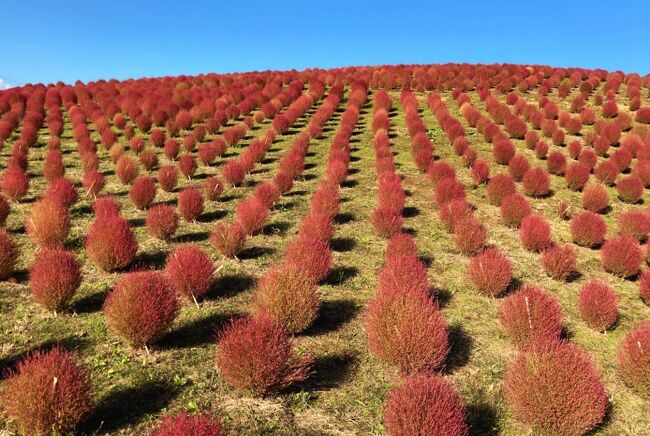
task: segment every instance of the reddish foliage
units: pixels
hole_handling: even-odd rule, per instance
[[[13,165],[6,169],[2,176],[2,180],[0,182],[0,187],[2,191],[10,200],[17,201],[21,199],[27,194],[29,187],[29,178],[26,172],[17,166]]]
[[[43,197],[58,202],[67,208],[74,204],[78,199],[78,193],[76,188],[70,180],[64,178],[60,178],[50,182],[46,191]]]
[[[310,201],[310,207],[312,211],[326,214],[333,218],[338,213],[340,200],[338,190],[337,188],[331,185],[321,185],[317,191],[313,195]]]
[[[541,340],[548,341],[559,340],[562,327],[562,311],[557,301],[540,288],[532,285],[525,285],[522,290],[506,297],[499,308],[499,319],[506,334],[519,349],[528,349]]]
[[[82,184],[85,190],[86,198],[91,199],[96,197],[98,193],[102,190],[105,185],[105,179],[102,173],[96,170],[86,170],[83,177]]]
[[[435,187],[434,197],[436,204],[440,207],[444,204],[454,199],[465,199],[465,190],[462,184],[454,178],[445,178],[437,183]]]
[[[193,221],[204,211],[204,205],[203,198],[199,189],[190,186],[183,189],[178,196],[178,210],[181,216],[187,221]]]
[[[139,176],[134,182],[129,192],[129,197],[137,209],[144,210],[154,201],[156,194],[156,185],[153,179],[148,176]]]
[[[146,227],[149,234],[159,239],[167,241],[171,240],[177,229],[178,228],[179,218],[175,210],[172,206],[164,204],[160,204],[154,206],[147,211],[146,220]]]
[[[578,297],[578,307],[582,318],[590,328],[600,331],[604,331],[612,327],[618,318],[618,306],[616,294],[606,283],[599,280],[593,279],[584,284],[580,290]]]
[[[281,171],[275,175],[274,182],[282,195],[290,191],[293,186],[293,179],[290,174]]]
[[[162,273],[154,271],[145,271],[123,274],[104,302],[104,313],[109,329],[122,338],[130,345],[137,348],[146,346],[152,343],[168,330],[179,312],[179,303],[171,285]]]
[[[126,220],[119,216],[106,216],[97,218],[90,227],[86,236],[85,245],[86,254],[96,265],[105,271],[112,271],[124,267],[129,264],[137,252],[138,244],[136,239]]]
[[[400,210],[389,206],[380,206],[375,209],[371,217],[371,220],[375,233],[381,237],[388,238],[400,232],[402,227],[403,221],[402,215]]]
[[[1,194],[0,196],[0,227],[4,226],[11,210],[11,208],[9,204],[6,200]]]
[[[472,255],[480,250],[485,244],[487,233],[486,229],[478,219],[473,216],[469,216],[455,223],[454,228],[454,243],[461,253],[465,255]]]
[[[525,249],[532,251],[540,251],[547,247],[551,244],[551,231],[549,223],[542,217],[538,215],[530,215],[522,220],[519,232],[521,241]]]
[[[175,188],[177,183],[178,175],[175,165],[165,165],[158,170],[157,176],[158,182],[163,190],[167,192],[171,192]]]
[[[443,436],[463,436],[468,434],[468,427],[465,421],[465,409],[462,398],[455,391],[450,383],[440,376],[425,374],[404,377],[399,387],[392,388],[388,394],[384,414],[384,423],[388,436],[416,436],[420,435]]]
[[[332,256],[330,248],[327,242],[308,235],[301,236],[295,238],[288,244],[285,255],[285,263],[290,266],[303,272],[312,280],[317,283],[324,279],[329,273],[332,267]]]
[[[69,213],[65,206],[56,201],[47,198],[37,201],[31,208],[29,217],[25,220],[25,227],[28,234],[40,248],[53,248],[61,246],[67,237],[71,226],[71,221]]]
[[[617,367],[619,372],[626,383],[646,398],[650,397],[650,322],[645,322],[641,323],[628,333],[624,337],[617,353]]]
[[[387,263],[391,263],[395,259],[402,257],[409,257],[417,260],[418,252],[414,237],[406,233],[400,233],[395,235],[388,240],[386,250],[384,255]]]
[[[490,168],[488,162],[482,159],[477,159],[472,166],[472,176],[474,184],[478,186],[479,185],[484,183],[489,179]]]
[[[236,215],[237,221],[242,227],[247,234],[251,235],[261,230],[268,219],[269,211],[266,205],[256,197],[252,197],[244,200],[239,203],[236,208]]]
[[[78,361],[76,354],[64,350],[57,346],[48,351],[36,351],[20,362],[15,370],[7,373],[7,377],[0,401],[6,413],[12,419],[23,434],[48,434],[52,432],[59,434],[72,430],[92,408],[93,401],[90,377]]]
[[[522,184],[524,191],[527,195],[534,197],[543,197],[549,194],[550,184],[550,180],[547,172],[543,168],[537,167],[536,168],[532,168],[523,176]]]
[[[379,272],[377,286],[380,293],[385,290],[396,289],[406,292],[420,292],[425,294],[429,292],[430,286],[426,269],[423,263],[418,259],[416,254],[400,256],[386,256],[386,262]]]
[[[636,111],[635,120],[636,121],[643,124],[650,124],[650,107],[641,107]]]
[[[30,270],[29,277],[29,284],[35,301],[44,306],[48,309],[56,311],[65,308],[80,285],[82,279],[80,266],[73,253],[67,252],[62,249],[47,249],[40,251],[36,259]]]
[[[176,159],[180,151],[180,143],[175,140],[171,139],[167,141],[166,140],[163,151],[166,157],[172,161]]]
[[[51,181],[64,176],[65,172],[65,167],[64,165],[62,152],[59,150],[50,150],[45,153],[43,171],[43,175],[47,181]]]
[[[497,163],[503,165],[507,165],[512,158],[515,154],[515,150],[514,146],[510,140],[505,139],[497,141],[493,144],[492,149],[493,157]]]
[[[255,196],[260,202],[266,206],[266,208],[271,208],[276,201],[278,200],[281,194],[278,188],[274,183],[269,182],[265,182],[258,185],[255,190]]]
[[[526,157],[520,154],[516,154],[510,161],[508,164],[508,171],[510,175],[514,180],[514,181],[521,182],[530,167],[530,163]]]
[[[96,218],[100,218],[112,216],[119,216],[121,211],[121,206],[114,197],[110,196],[104,196],[102,197],[98,197],[94,202],[92,208],[94,214]]]
[[[572,218],[570,226],[573,241],[580,246],[591,247],[599,245],[603,242],[607,229],[606,223],[602,217],[590,211],[581,211]]]
[[[214,418],[210,415],[206,413],[195,415],[191,415],[186,412],[182,412],[174,415],[167,415],[162,418],[150,435],[151,436],[181,436],[185,435],[200,436],[223,436],[224,434],[221,425],[221,421],[218,417]]]
[[[558,151],[553,151],[548,155],[547,162],[547,167],[548,173],[556,175],[563,175],[565,170],[566,164],[566,160],[565,155]]]
[[[568,245],[558,245],[547,248],[541,252],[541,262],[545,272],[550,277],[556,280],[564,281],[572,274],[576,271],[577,259],[576,253],[572,246],[567,244]]]
[[[594,173],[596,177],[600,182],[610,185],[614,183],[619,173],[618,167],[613,161],[608,159],[609,160],[602,161],[595,169]]]
[[[398,367],[401,373],[409,374],[435,370],[444,363],[449,348],[447,323],[437,306],[424,292],[393,287],[382,287],[375,298],[367,305],[365,322],[368,339],[368,346],[371,352],[381,359]]]
[[[596,213],[603,211],[609,206],[609,195],[607,190],[602,184],[588,184],[583,191],[582,200],[583,208],[589,211]]]
[[[265,315],[260,315],[253,318],[245,318],[233,321],[220,336],[218,342],[218,349],[216,359],[218,367],[226,381],[236,389],[249,390],[258,395],[262,395],[270,391],[281,390],[296,382],[300,382],[310,375],[311,358],[296,355],[292,350],[291,343],[284,328],[277,322]]]
[[[601,251],[601,261],[605,270],[619,277],[629,277],[635,275],[639,272],[641,264],[643,260],[643,254],[639,243],[634,239],[628,236],[616,236],[605,241]]]
[[[428,169],[427,174],[429,178],[435,187],[437,183],[445,179],[450,178],[454,179],[456,175],[455,170],[453,166],[446,162],[441,160],[442,161],[434,161]]]
[[[245,242],[246,234],[244,230],[239,223],[216,223],[210,236],[210,242],[221,254],[232,259],[243,247]]]
[[[310,236],[326,242],[332,239],[335,230],[331,219],[328,215],[316,212],[311,212],[301,220],[299,234],[303,236]]]
[[[621,212],[617,220],[619,234],[629,236],[639,241],[644,241],[650,232],[650,216],[647,212],[643,212],[638,210],[628,210]]]
[[[283,265],[282,266],[270,269],[260,279],[253,297],[253,308],[258,313],[264,313],[282,324],[288,333],[295,334],[304,331],[317,317],[320,305],[317,285],[300,271],[294,268]]]
[[[496,249],[488,249],[471,258],[468,269],[468,275],[470,280],[479,291],[481,293],[487,296],[497,297],[503,293],[507,288],[512,280],[512,265],[508,258]]]
[[[616,189],[619,196],[624,202],[631,203],[636,203],[640,201],[642,197],[644,189],[644,185],[640,178],[634,175],[625,177],[618,180],[616,184]]]
[[[464,198],[460,199],[454,199],[443,204],[440,208],[439,213],[439,217],[445,228],[448,232],[453,232],[455,224],[461,220],[473,214],[473,211],[471,207]]]
[[[488,183],[487,188],[487,197],[490,204],[496,205],[500,205],[503,198],[511,194],[516,192],[516,186],[512,176],[502,173],[492,177]]]
[[[568,188],[572,190],[578,190],[582,189],[587,182],[589,178],[590,173],[590,169],[587,165],[577,162],[579,163],[574,163],[568,166],[565,171],[565,179],[566,179]]]
[[[143,167],[148,171],[152,170],[158,163],[158,158],[156,153],[152,150],[143,150],[139,156],[139,160]]]
[[[226,184],[234,186],[240,185],[243,181],[245,177],[245,170],[239,162],[235,161],[230,161],[223,165],[221,169],[221,173],[222,177]]]
[[[0,280],[4,280],[10,277],[14,271],[18,256],[18,252],[13,241],[5,229],[0,229]]]
[[[189,179],[195,174],[197,167],[196,161],[192,156],[188,154],[183,154],[179,159],[177,164],[180,171],[185,177]]]
[[[193,300],[209,292],[214,281],[213,275],[214,271],[214,265],[209,255],[198,246],[193,244],[179,245],[168,255],[165,267],[165,273],[167,277],[177,294]]]
[[[136,178],[139,173],[138,163],[130,156],[124,155],[119,158],[117,162],[115,171],[118,178],[121,182],[125,184],[129,184]]]
[[[510,407],[519,419],[533,427],[533,434],[583,435],[604,420],[608,401],[602,378],[593,363],[588,353],[573,344],[565,342],[539,343],[531,352],[521,353],[508,365],[504,381],[504,395]]]
[[[501,216],[505,224],[512,227],[519,227],[524,218],[530,215],[531,211],[531,207],[525,197],[517,193],[513,193],[503,198],[500,209]]]

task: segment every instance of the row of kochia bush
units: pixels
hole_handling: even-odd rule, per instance
[[[561,339],[563,312],[557,300],[538,286],[527,284],[504,299],[499,308],[499,319],[504,331],[521,352],[508,365],[504,379],[504,395],[510,407],[517,417],[538,432],[553,434],[584,434],[604,420],[608,399],[601,376],[588,354],[577,346]],[[454,168],[442,160],[433,164],[429,171],[435,186],[435,199],[440,209],[440,219],[447,228],[455,233],[455,241],[461,251],[472,255],[468,269],[469,279],[482,294],[494,297],[502,295],[508,288],[512,280],[512,266],[508,258],[495,248],[483,249],[485,234],[479,221],[469,227],[465,222],[472,221],[473,209],[466,201],[464,187],[456,178]],[[572,271],[575,264],[575,254],[564,246],[553,246],[550,237],[550,227],[540,216],[528,215],[518,224],[523,246],[536,252],[542,249],[542,263],[548,274],[557,279],[565,279],[567,271]],[[618,351],[618,370],[626,383],[643,395],[649,395],[648,365],[650,354],[644,348],[650,336],[650,324],[642,324],[626,335]],[[579,293],[578,304],[581,316],[590,327],[603,332],[613,326],[618,316],[617,298],[613,289],[599,279],[585,282]],[[450,114],[438,95],[429,98],[430,107],[452,144],[457,145],[464,136],[464,130]],[[603,263],[613,274],[624,275],[618,268],[627,261],[629,247],[620,246],[620,241],[627,241],[626,236],[611,238],[611,246],[603,246]],[[468,250],[464,250],[466,243],[460,244],[464,239],[475,240]],[[522,207],[530,209],[524,197],[518,197]],[[494,192],[487,197],[504,201],[498,194]],[[509,175],[503,175],[505,180],[514,183]],[[507,196],[518,195],[513,190]]]
[[[311,373],[311,358],[293,353],[289,335],[305,330],[315,320],[320,304],[317,285],[330,273],[332,262],[329,241],[334,234],[333,220],[339,208],[339,185],[346,177],[349,164],[349,141],[366,96],[365,85],[353,83],[339,130],[332,141],[325,179],[312,196],[310,213],[304,217],[298,233],[288,245],[282,262],[265,273],[258,283],[252,306],[255,315],[234,321],[220,334],[217,358],[217,364],[226,381],[235,388],[261,394],[280,389],[305,378]],[[104,302],[104,313],[109,329],[132,347],[147,348],[169,329],[180,309],[179,297],[193,301],[210,290],[213,284],[214,263],[208,254],[197,246],[189,244],[176,247],[168,256],[164,271],[142,271],[122,274]],[[52,351],[35,353],[22,362],[7,380],[1,400],[5,410],[24,434],[72,429],[92,408],[91,381],[74,354],[55,347]],[[36,261],[47,265],[50,290],[55,293],[65,286],[76,289],[80,281],[78,265],[73,255],[58,248],[46,248]],[[200,429],[219,432],[219,422],[205,414],[192,416],[182,413],[165,419],[153,434],[183,434]],[[119,216],[119,207],[113,199],[105,198],[95,202],[96,229],[107,229],[112,240],[124,240],[123,236],[131,233],[125,220]],[[315,122],[321,124],[319,131],[332,114],[342,96],[343,86],[335,85]],[[297,141],[288,153],[295,178],[302,174],[302,162],[307,146],[304,140]],[[238,209],[238,220],[245,221],[249,217]],[[122,234],[112,222],[124,224]],[[262,201],[257,190],[252,199]],[[121,245],[111,254],[121,253]],[[59,275],[58,280],[51,280],[53,275]],[[39,404],[36,408],[25,406]]]

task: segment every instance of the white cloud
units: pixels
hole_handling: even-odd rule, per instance
[[[9,83],[0,77],[0,90],[4,90],[13,87],[13,85]]]

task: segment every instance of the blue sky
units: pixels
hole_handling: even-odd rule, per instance
[[[283,1],[276,0],[167,2],[113,0],[109,2],[2,0],[0,6],[3,14],[0,47],[0,79],[13,84],[117,78],[295,68],[406,63],[482,62],[505,62],[600,68],[645,74],[650,72],[650,33],[646,30],[650,19],[650,5],[643,2],[552,1],[530,2],[471,1],[404,1],[320,0]]]

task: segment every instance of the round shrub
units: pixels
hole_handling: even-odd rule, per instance
[[[563,175],[565,170],[566,164],[566,160],[565,155],[558,151],[553,151],[548,155],[547,162],[547,167],[548,173],[556,175]]]
[[[8,372],[0,400],[3,409],[23,434],[49,434],[53,432],[60,434],[71,430],[91,411],[93,406],[92,387],[89,375],[78,361],[76,354],[64,350],[57,346],[48,351],[37,351],[29,355],[17,365],[15,370]]]
[[[608,159],[608,160],[603,161],[595,168],[594,173],[597,179],[602,183],[609,185],[613,185],[619,173],[619,170],[617,166],[613,161]]]
[[[609,206],[609,195],[607,189],[601,184],[588,184],[583,191],[582,200],[583,208],[589,211],[596,213],[603,211]]]
[[[515,148],[511,141],[507,139],[496,141],[492,146],[492,153],[494,158],[497,163],[503,165],[507,165],[512,158],[515,154]]]
[[[5,229],[0,229],[0,280],[5,280],[13,274],[18,256],[18,252],[13,241]]]
[[[525,197],[517,193],[513,193],[503,198],[500,209],[502,219],[507,226],[514,227],[519,227],[523,219],[531,214],[531,208]]]
[[[105,184],[105,178],[102,173],[96,170],[85,170],[82,181],[82,185],[85,190],[85,195],[87,199],[92,199],[96,198],[97,194],[104,188]]]
[[[256,197],[251,197],[240,202],[236,207],[235,214],[238,222],[246,233],[247,234],[251,235],[261,230],[267,221],[269,214],[268,208]]]
[[[147,212],[146,219],[145,221],[147,230],[149,234],[161,240],[168,241],[172,238],[178,228],[179,218],[174,208],[171,206],[164,204],[160,204],[150,208]]]
[[[435,303],[431,301],[426,293],[417,291],[406,291],[399,288],[391,287],[381,289],[366,308],[365,321],[369,350],[382,360],[397,367],[401,373],[408,374],[435,370],[443,364],[449,350],[447,322]]]
[[[110,196],[102,196],[95,200],[92,207],[95,218],[100,218],[112,216],[119,216],[121,211],[121,206],[114,197]]]
[[[107,217],[97,218],[90,227],[86,236],[85,245],[86,254],[97,266],[105,271],[113,271],[117,269],[122,268],[129,264],[136,254],[138,247],[137,241],[127,221],[123,218],[119,216],[109,216]]]
[[[63,178],[59,178],[50,182],[46,191],[43,197],[58,202],[67,208],[74,204],[78,199],[78,193],[76,188],[70,180]]]
[[[308,235],[326,242],[332,239],[335,230],[331,219],[328,215],[316,212],[311,212],[301,220],[300,225],[299,234],[303,236]]]
[[[33,204],[30,213],[25,222],[25,227],[28,234],[40,248],[52,248],[62,246],[69,233],[71,222],[70,215],[66,207],[56,201],[49,199],[42,199]]]
[[[170,414],[163,417],[149,436],[180,436],[184,435],[201,436],[222,436],[225,434],[222,429],[221,420],[217,417],[214,418],[207,413],[192,415],[184,411],[180,413],[172,415]]]
[[[134,159],[126,155],[122,155],[117,162],[115,172],[119,180],[124,184],[130,184],[136,178],[139,173],[139,168],[137,163]]]
[[[465,421],[465,407],[462,399],[455,391],[451,384],[442,377],[429,374],[421,374],[404,377],[399,386],[393,388],[388,392],[384,413],[384,423],[387,434],[391,436],[415,436],[422,435],[455,436],[463,436],[468,434],[468,427]]]
[[[600,423],[605,416],[608,399],[601,376],[587,353],[574,344],[559,342],[539,343],[531,352],[521,353],[508,364],[504,380],[504,397],[516,416],[523,422],[533,427],[533,434],[583,435]]]
[[[587,182],[590,174],[590,170],[588,166],[582,163],[574,163],[568,166],[565,171],[565,178],[567,182],[567,187],[572,190],[577,191],[581,190]]]
[[[80,266],[76,259],[74,254],[60,249],[46,249],[39,252],[36,259],[29,272],[29,285],[35,301],[50,310],[57,311],[64,309],[68,304],[81,284],[82,275]]]
[[[427,171],[427,175],[434,186],[434,187],[441,181],[445,179],[450,178],[455,179],[456,175],[455,168],[450,164],[442,160],[432,162]]]
[[[29,177],[26,172],[16,165],[11,165],[4,172],[0,181],[0,188],[6,197],[13,201],[20,201],[27,193],[29,189]]]
[[[618,350],[617,357],[617,368],[624,382],[646,398],[650,398],[650,322],[645,321],[640,324],[625,335]]]
[[[195,220],[204,210],[204,202],[200,190],[195,187],[186,187],[178,194],[178,210],[180,214],[185,220],[190,222]]]
[[[216,176],[213,176],[206,179],[203,186],[204,190],[205,196],[209,201],[217,201],[220,197],[224,189],[222,181]]]
[[[180,151],[180,143],[173,139],[169,139],[164,143],[163,151],[166,157],[172,161],[176,160],[177,157]]]
[[[214,271],[214,265],[209,255],[197,245],[193,244],[179,245],[168,255],[165,267],[165,274],[168,280],[174,289],[178,294],[196,302],[196,298],[202,296],[210,291],[214,281],[213,275]]]
[[[570,229],[572,236],[572,240],[577,244],[584,247],[593,247],[601,244],[604,240],[607,229],[607,225],[602,217],[590,211],[581,211],[572,217],[570,224]]]
[[[540,251],[547,247],[551,244],[551,229],[549,223],[542,217],[538,215],[529,215],[522,220],[519,230],[520,239],[525,249],[531,251]]]
[[[445,203],[454,199],[465,199],[465,190],[463,185],[454,178],[445,178],[437,183],[435,186],[434,195],[434,200],[439,207]]]
[[[140,176],[135,179],[129,192],[129,197],[137,209],[144,210],[154,201],[156,194],[156,185],[153,179],[148,176]]]
[[[215,224],[210,236],[210,242],[222,255],[233,259],[243,247],[245,243],[246,233],[239,223],[218,223]]]
[[[449,232],[453,232],[454,226],[456,223],[472,215],[473,211],[471,207],[464,198],[462,199],[454,199],[441,205],[439,211],[439,217],[445,229]]]
[[[235,161],[228,161],[221,169],[221,175],[226,184],[234,186],[240,185],[243,181],[245,177],[245,170],[239,162]]]
[[[178,175],[175,165],[166,165],[161,167],[158,171],[157,176],[158,182],[163,190],[167,192],[172,192],[176,186],[178,177]]]
[[[643,254],[640,246],[638,242],[629,236],[616,236],[605,241],[601,251],[601,261],[603,266],[606,271],[623,278],[634,276],[639,272],[641,264],[643,260]]]
[[[487,231],[481,222],[473,216],[469,216],[457,222],[454,226],[454,243],[460,252],[465,255],[472,255],[484,247],[487,236]]]
[[[492,177],[488,183],[487,188],[487,198],[489,203],[497,206],[501,204],[503,198],[516,192],[516,186],[512,176],[502,173]]]
[[[617,223],[619,234],[631,237],[639,241],[645,240],[650,230],[650,216],[647,212],[643,212],[638,210],[628,210],[621,213],[617,219]]]
[[[156,153],[152,150],[143,150],[139,156],[139,160],[143,167],[148,171],[152,170],[158,163],[158,158]]]
[[[624,202],[631,203],[636,203],[640,201],[643,195],[644,185],[640,178],[636,176],[632,175],[633,176],[624,177],[618,180],[616,184],[616,189],[619,196]]]
[[[184,154],[184,155],[180,157],[177,164],[180,171],[187,179],[191,179],[191,177],[196,173],[197,167],[196,160],[192,156],[188,154]]]
[[[532,285],[525,285],[521,290],[506,297],[500,306],[498,315],[502,326],[506,334],[519,349],[528,349],[539,341],[551,341],[559,339],[562,328],[562,313],[559,305],[555,298],[550,296],[540,288]]]
[[[310,205],[311,211],[316,212],[323,213],[333,218],[338,213],[340,201],[338,190],[335,186],[327,184],[321,184],[310,200]]]
[[[530,165],[526,157],[517,153],[510,161],[508,165],[508,170],[511,177],[517,182],[521,182],[524,176],[528,172]]]
[[[308,357],[299,356],[293,352],[289,338],[281,324],[266,315],[259,315],[255,317],[235,320],[220,334],[218,341],[218,349],[216,359],[218,368],[227,382],[236,389],[243,390],[249,390],[258,395],[263,395],[268,392],[284,389],[294,383],[302,381],[309,376],[312,360]]]
[[[330,273],[332,266],[332,254],[328,243],[312,236],[304,235],[293,239],[288,245],[285,254],[285,261],[286,265],[301,271],[309,278],[316,283],[320,282]]]
[[[645,304],[650,306],[650,270],[646,268],[641,274],[639,280],[639,289],[640,297]]]
[[[472,176],[474,184],[477,186],[484,183],[488,180],[490,171],[489,165],[486,161],[482,159],[478,159],[472,166]]]
[[[145,271],[123,274],[104,302],[104,315],[111,331],[120,337],[131,346],[135,348],[145,347],[152,343],[167,331],[178,314],[179,310],[179,303],[171,284],[162,273],[154,271]]]
[[[468,269],[468,275],[470,280],[479,292],[487,296],[496,297],[504,293],[512,280],[512,265],[508,258],[496,249],[488,249],[471,258]]]
[[[567,244],[568,245],[557,245],[544,249],[541,254],[541,261],[543,268],[547,275],[553,279],[563,281],[576,271],[577,259],[576,253],[572,246]]]
[[[371,222],[374,230],[377,235],[384,238],[389,238],[401,231],[403,220],[401,211],[393,207],[387,206],[380,206],[375,209],[371,217]]]
[[[1,227],[5,226],[7,218],[8,218],[10,211],[11,213],[11,208],[9,204],[4,197],[5,196],[0,195],[0,227]]]
[[[418,254],[418,250],[413,236],[403,232],[395,235],[388,240],[384,256],[387,264],[394,260],[401,257],[408,257],[417,259]]]
[[[288,333],[295,334],[304,331],[317,317],[320,305],[320,300],[317,287],[311,280],[300,271],[292,267],[280,266],[269,270],[261,277],[253,297],[253,308],[258,313],[265,313],[282,324]]]
[[[618,306],[616,294],[607,284],[602,281],[593,279],[584,284],[579,292],[578,299],[578,306],[581,317],[589,327],[601,332],[606,330],[612,327],[618,318]]]
[[[378,275],[377,288],[379,292],[391,289],[398,289],[404,292],[409,291],[415,292],[428,293],[430,289],[430,285],[425,266],[415,254],[398,256],[387,256],[385,263],[380,270]]]
[[[550,186],[550,180],[547,172],[543,168],[537,167],[527,171],[522,180],[523,189],[526,195],[533,197],[543,197],[549,194]]]

